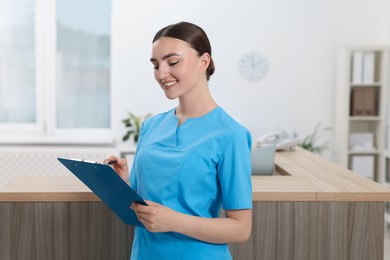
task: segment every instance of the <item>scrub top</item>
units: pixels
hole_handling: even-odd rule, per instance
[[[187,119],[180,125],[174,109],[147,119],[142,127],[136,153],[130,175],[130,184],[139,193],[142,198],[162,204],[176,211],[186,214],[208,218],[218,218],[221,206],[226,210],[248,209],[252,208],[251,163],[250,159],[251,145],[251,137],[248,130],[231,118],[221,107],[217,107],[208,113],[200,117]],[[198,240],[179,233],[171,232],[153,233],[144,228],[136,227],[132,250],[131,259],[170,259],[197,259],[232,259],[227,244],[213,244]]]

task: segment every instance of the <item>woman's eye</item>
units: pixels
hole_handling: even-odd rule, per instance
[[[157,65],[156,65],[152,67],[154,68],[152,69],[156,70],[160,67]]]
[[[176,62],[170,62],[169,65],[172,66],[173,66],[179,63],[179,61],[174,61]]]

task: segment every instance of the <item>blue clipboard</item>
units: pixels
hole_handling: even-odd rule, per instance
[[[141,227],[145,227],[138,219],[134,211],[129,206],[134,202],[145,205],[147,205],[145,201],[117,174],[111,166],[94,162],[74,159],[56,158],[67,168],[87,186],[125,223],[129,225],[133,225]]]

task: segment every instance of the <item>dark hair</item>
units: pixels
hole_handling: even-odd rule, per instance
[[[169,37],[178,39],[184,41],[190,45],[193,49],[197,51],[198,55],[200,56],[207,52],[210,56],[210,63],[206,71],[207,81],[214,72],[215,68],[213,61],[211,57],[211,46],[208,38],[206,34],[202,28],[194,24],[187,22],[178,22],[180,23],[173,24],[165,27],[159,30],[156,34],[153,39],[153,43],[158,40],[162,37]]]

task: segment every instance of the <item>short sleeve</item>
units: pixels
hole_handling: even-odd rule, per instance
[[[222,206],[225,210],[244,209],[248,209],[252,208],[252,194],[251,171],[251,156],[250,158],[252,142],[251,137],[248,131],[245,129],[242,131],[238,131],[232,135],[224,150],[218,165],[218,176],[221,188],[222,198]]]

